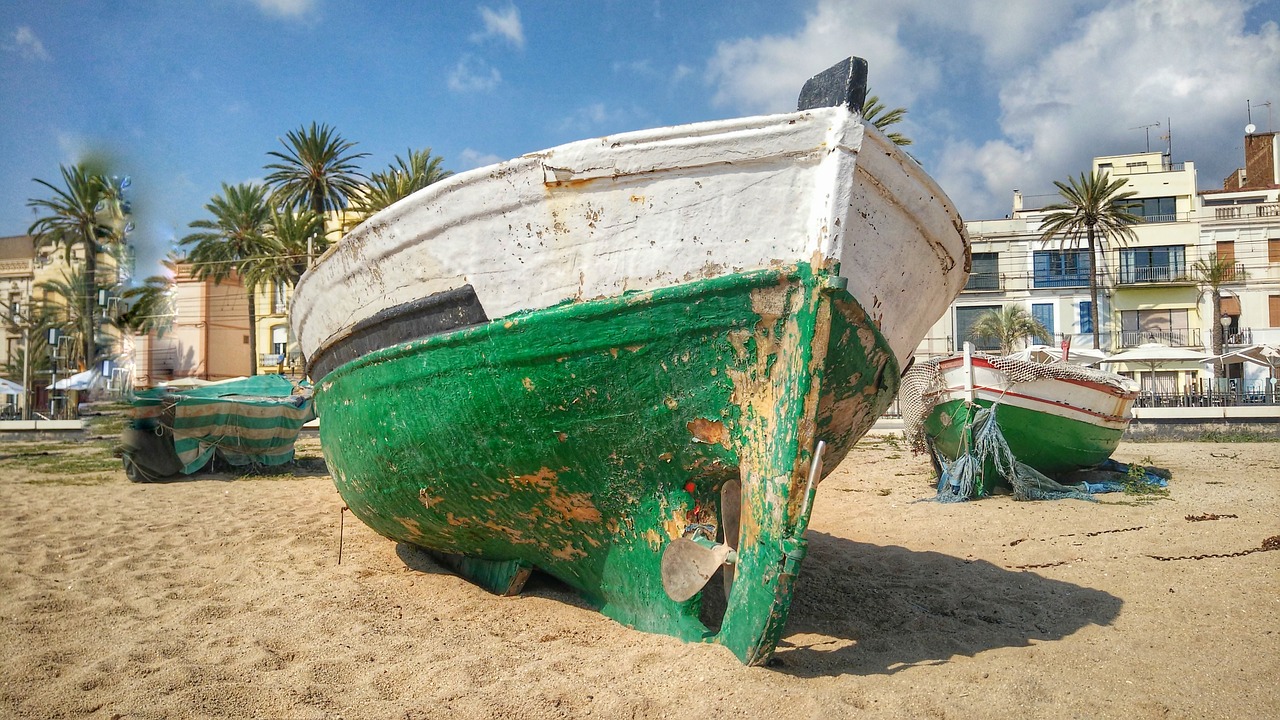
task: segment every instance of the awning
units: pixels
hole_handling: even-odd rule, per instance
[[[1239,316],[1241,312],[1239,297],[1226,296],[1220,298],[1220,305],[1222,314],[1233,316]]]

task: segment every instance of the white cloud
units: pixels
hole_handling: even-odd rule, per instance
[[[459,162],[462,169],[472,169],[487,166],[501,162],[508,158],[503,158],[491,153],[486,153],[470,148],[466,148],[459,154]]]
[[[487,92],[496,87],[501,81],[501,76],[498,70],[479,58],[469,55],[462,57],[448,76],[447,84],[450,89],[456,92]]]
[[[485,6],[480,6],[479,10],[484,26],[484,31],[471,35],[471,40],[477,42],[493,37],[504,39],[517,48],[524,48],[524,33],[518,9],[513,5],[509,5],[505,9],[495,10]]]
[[[9,37],[9,41],[2,44],[5,50],[18,53],[25,58],[46,61],[51,60],[51,56],[45,48],[42,42],[29,26],[19,26]]]
[[[268,15],[287,18],[298,18],[308,16],[316,7],[318,0],[249,0],[263,12]]]
[[[1161,127],[1151,135],[1152,150],[1163,147],[1168,121],[1172,119],[1174,161],[1195,160],[1202,188],[1216,185],[1243,160],[1239,156],[1246,98],[1280,101],[1280,30],[1274,20],[1247,29],[1246,14],[1258,0],[1026,0],[1015,3],[957,0],[942,5],[932,0],[816,0],[794,30],[723,42],[705,69],[717,103],[741,113],[785,111],[793,108],[799,88],[810,75],[853,53],[869,60],[869,86],[889,107],[904,106],[911,111],[901,129],[917,141],[910,151],[921,158],[968,218],[1000,217],[1009,211],[1011,191],[1052,192],[1052,181],[1088,168],[1092,156],[1145,151],[1145,135],[1134,127],[1160,121]]]
[[[1246,98],[1280,90],[1280,31],[1272,22],[1251,35],[1244,29],[1245,2],[1171,3],[1154,0],[1137,0],[1110,5],[1080,19],[1077,31],[1057,47],[1047,48],[1038,61],[1004,79],[999,93],[1003,139],[976,150],[962,141],[947,145],[941,154],[940,181],[949,192],[974,192],[973,205],[988,216],[1008,210],[1007,198],[1014,187],[1031,193],[1052,191],[1052,181],[1087,169],[1092,156],[1146,151],[1146,132],[1138,127],[1159,122],[1151,133],[1151,150],[1165,149],[1167,125],[1172,120],[1173,161],[1194,160],[1202,188],[1220,185],[1220,179],[1242,163],[1239,148]],[[988,163],[994,157],[998,161],[980,171],[963,169],[966,163]],[[1020,158],[1021,164],[999,161],[1010,156]]]
[[[611,109],[602,103],[596,102],[578,108],[569,115],[563,118],[556,129],[576,139],[603,132],[614,132],[626,125],[627,113]]]

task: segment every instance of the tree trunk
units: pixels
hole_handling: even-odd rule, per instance
[[[1211,306],[1212,316],[1211,320],[1212,336],[1211,350],[1216,357],[1224,353],[1226,328],[1221,325],[1220,320],[1222,314],[1221,303],[1221,298],[1217,287],[1211,287]],[[1225,364],[1219,360],[1215,365],[1217,377],[1225,377]]]
[[[1093,345],[1093,349],[1100,349],[1099,332],[1099,316],[1097,282],[1098,273],[1101,266],[1095,252],[1095,240],[1094,229],[1091,224],[1087,229],[1087,239],[1091,265],[1090,278],[1090,295],[1091,301],[1090,310]]]
[[[256,376],[258,364],[258,353],[256,323],[256,310],[255,287],[249,287],[247,291],[249,326],[249,341],[251,356],[251,365],[249,375]]]

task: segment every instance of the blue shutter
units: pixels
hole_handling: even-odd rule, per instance
[[[1038,288],[1043,287],[1051,287],[1055,285],[1051,283],[1050,272],[1050,253],[1045,251],[1035,251],[1033,255],[1033,265],[1034,287]]]
[[[1054,321],[1053,304],[1048,303],[1044,304],[1032,304],[1032,313],[1033,318],[1041,323],[1049,333],[1049,337],[1038,337],[1036,340],[1042,344],[1050,345],[1054,345]]]
[[[1091,301],[1079,301],[1080,333],[1092,333],[1093,331],[1091,312]]]

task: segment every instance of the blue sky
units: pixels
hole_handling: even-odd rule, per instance
[[[1145,151],[1148,123],[1152,149],[1162,148],[1171,123],[1174,161],[1195,161],[1201,189],[1217,187],[1242,161],[1247,100],[1259,130],[1280,129],[1280,0],[1019,0],[931,0],[537,1],[493,2],[306,0],[6,0],[0,12],[0,235],[22,234],[33,219],[26,199],[44,194],[31,178],[56,179],[59,165],[99,152],[133,178],[134,240],[152,258],[186,230],[221,184],[261,180],[268,153],[286,132],[313,121],[328,123],[366,152],[365,171],[380,170],[408,148],[431,147],[449,169],[463,170],[577,139],[633,129],[791,109],[804,78],[853,53],[868,58],[871,88],[891,105],[910,108],[901,130],[917,142],[910,150],[953,197],[966,219],[1001,217],[1009,211],[1012,192],[1052,193],[1052,181],[1086,169],[1092,156]]]

